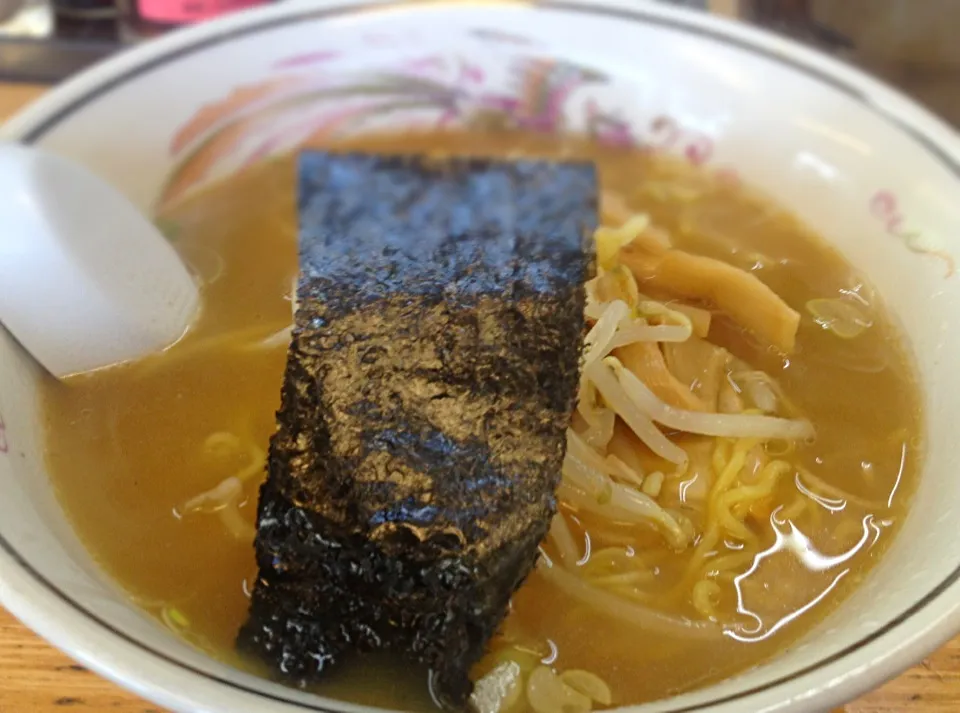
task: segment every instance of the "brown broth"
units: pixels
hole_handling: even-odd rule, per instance
[[[672,234],[676,246],[748,267],[804,315],[796,352],[788,358],[761,346],[731,324],[720,319],[710,337],[758,369],[767,370],[817,429],[816,442],[800,447],[795,459],[827,482],[868,501],[891,504],[875,511],[850,503],[839,514],[814,506],[801,526],[816,548],[831,556],[845,552],[860,538],[862,518],[872,514],[877,538],[840,566],[817,574],[785,551],[767,558],[743,581],[742,594],[770,635],[749,643],[722,636],[705,642],[648,633],[621,624],[557,592],[535,573],[515,598],[504,635],[555,653],[558,668],[586,668],[610,683],[619,704],[647,701],[712,683],[760,663],[804,634],[845,598],[878,559],[900,524],[916,482],[921,458],[921,419],[918,389],[898,331],[874,295],[839,254],[772,202],[672,160],[598,147],[578,140],[495,133],[362,138],[351,145],[373,151],[432,152],[452,154],[588,157],[597,163],[604,188],[618,193]],[[162,216],[181,255],[205,277],[203,313],[195,329],[170,351],[147,360],[45,385],[48,460],[60,500],[95,559],[145,607],[159,617],[166,607],[167,621],[197,646],[237,664],[232,642],[247,610],[245,588],[256,574],[251,542],[233,537],[216,516],[175,516],[181,504],[242,468],[243,458],[225,461],[204,455],[203,443],[210,434],[225,430],[264,449],[273,430],[285,353],[284,345],[258,350],[253,344],[290,323],[290,286],[296,270],[294,164],[288,157],[259,166],[210,189]],[[359,667],[347,668],[319,690],[353,700],[411,709],[428,707],[422,679],[404,681],[401,675],[364,676]],[[873,326],[856,339],[844,340],[814,324],[802,309],[807,300],[858,288],[871,303]],[[638,553],[661,553],[658,577],[677,579],[686,561],[648,532],[616,526],[602,534],[596,524],[581,518],[595,549],[610,541],[631,543]],[[245,485],[244,517],[253,524],[259,475]],[[785,505],[798,494],[794,483],[781,483],[776,498]],[[688,601],[663,605],[689,616]],[[832,591],[813,607],[807,605],[832,585]],[[721,608],[733,615],[733,603],[721,600]],[[760,539],[773,542],[772,524]],[[369,663],[388,671],[392,663]]]

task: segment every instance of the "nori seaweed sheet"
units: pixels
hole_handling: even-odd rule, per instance
[[[462,709],[473,687],[467,675],[505,616],[511,596],[531,570],[555,509],[567,428],[576,401],[585,291],[597,210],[596,176],[591,164],[469,159],[447,160],[307,152],[299,163],[300,275],[294,333],[288,355],[276,432],[270,443],[267,480],[260,492],[256,549],[259,571],[248,620],[237,639],[240,649],[267,663],[279,678],[304,686],[314,681],[352,650],[390,649],[430,668],[433,697],[446,709]]]

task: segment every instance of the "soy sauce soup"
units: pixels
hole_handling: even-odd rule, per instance
[[[581,440],[602,443],[594,453],[615,466],[597,493],[564,475],[561,522],[544,545],[544,561],[514,598],[508,618],[474,675],[479,679],[509,662],[523,679],[516,694],[500,709],[544,711],[545,704],[526,695],[534,672],[582,687],[595,678],[609,689],[611,706],[659,699],[719,681],[769,659],[812,629],[855,588],[882,554],[904,519],[922,459],[920,395],[901,333],[864,277],[788,211],[748,189],[671,159],[565,139],[501,132],[367,137],[351,140],[350,148],[384,152],[588,158],[597,164],[602,184],[604,225],[617,230],[625,223],[686,255],[715,259],[756,277],[800,316],[795,345],[788,355],[712,304],[677,298],[614,264],[609,270],[628,282],[609,282],[622,297],[644,292],[631,307],[644,324],[703,331],[697,353],[669,342],[643,349],[687,391],[676,398],[717,415],[765,413],[810,423],[813,439],[721,438],[662,430],[688,456],[682,466],[655,455],[618,417],[612,431],[599,438],[579,412],[572,425]],[[295,165],[292,156],[253,167],[204,191],[158,216],[174,245],[203,281],[203,309],[198,324],[183,340],[162,355],[44,386],[48,459],[60,500],[93,556],[139,604],[185,640],[216,657],[256,671],[257,663],[239,660],[233,648],[256,573],[253,552],[256,500],[279,399],[296,269]],[[425,678],[381,656],[335,672],[317,690],[323,694],[383,706],[429,710]],[[611,510],[603,486],[641,494],[666,521],[649,523]],[[713,357],[723,366],[713,392],[705,384]],[[650,388],[667,402],[675,383]],[[596,694],[587,707],[609,705]]]

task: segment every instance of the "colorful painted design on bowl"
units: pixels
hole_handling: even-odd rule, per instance
[[[870,201],[869,207],[871,214],[879,220],[888,234],[901,240],[906,247],[913,252],[933,256],[944,262],[946,267],[946,278],[952,277],[956,272],[956,264],[954,258],[942,249],[941,243],[930,234],[924,232],[908,222],[903,213],[897,197],[891,190],[880,190],[875,193]]]
[[[505,51],[506,71],[497,76],[486,69],[489,58],[439,53],[412,56],[376,69],[351,70],[342,66],[350,55],[328,49],[296,54],[272,63],[273,76],[259,82],[236,87],[224,98],[204,106],[176,131],[169,150],[175,162],[156,203],[160,210],[211,182],[257,163],[336,136],[392,124],[418,128],[506,128],[556,134],[575,124],[593,139],[606,144],[675,154],[700,167],[715,159],[715,139],[707,133],[691,128],[670,114],[659,114],[638,126],[599,98],[593,90],[610,86],[610,77],[595,68],[552,57],[517,54],[534,42],[520,36],[489,29],[472,30],[472,38]],[[955,263],[935,238],[914,227],[906,228],[896,197],[889,191],[879,190],[870,198],[869,212],[881,221],[887,233],[900,239],[911,252],[934,256],[947,264],[946,277],[954,275]],[[740,182],[739,173],[729,166],[717,166],[714,174],[727,181]],[[375,47],[406,40],[387,35],[366,38]]]

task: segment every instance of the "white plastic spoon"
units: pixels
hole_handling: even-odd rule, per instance
[[[131,360],[163,350],[180,338],[194,319],[199,303],[198,287],[171,245],[125,196],[86,169],[54,154],[15,144],[0,144],[0,321],[41,365],[58,378]]]

